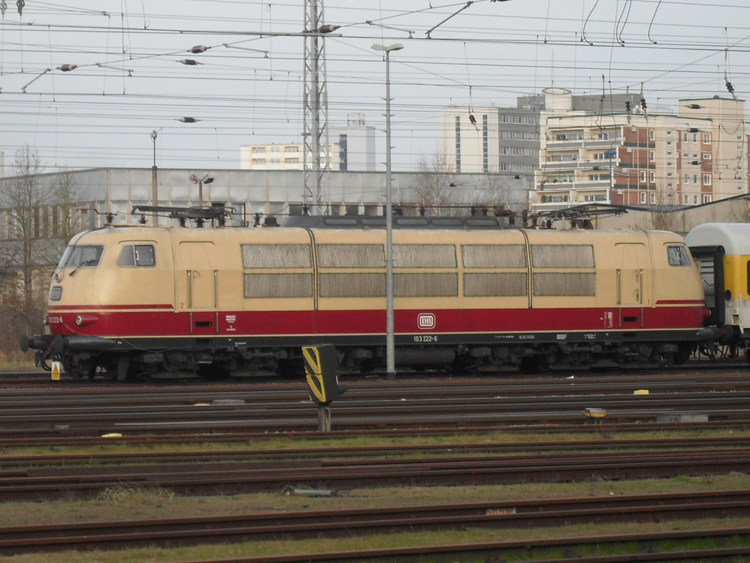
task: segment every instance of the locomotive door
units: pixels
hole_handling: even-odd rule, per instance
[[[644,244],[632,243],[616,244],[616,276],[617,304],[620,308],[619,328],[634,329],[643,327],[643,305],[650,305],[650,292],[645,273],[648,272],[648,253]]]
[[[212,267],[211,256],[214,251],[214,243],[206,242],[181,242],[178,247],[178,264],[177,273],[182,279],[177,281],[180,294],[178,300],[183,310],[190,311],[190,334],[216,334],[218,329],[216,308],[217,304],[216,279],[218,272]]]

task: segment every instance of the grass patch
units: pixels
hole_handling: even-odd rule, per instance
[[[737,438],[750,437],[750,430],[710,430],[686,432],[675,431],[663,432],[610,434],[605,438],[593,430],[591,434],[534,434],[522,435],[505,433],[501,431],[481,434],[464,433],[441,436],[388,437],[366,436],[357,436],[323,440],[310,440],[285,437],[273,437],[244,442],[167,443],[132,445],[114,443],[91,446],[21,447],[4,449],[2,453],[9,456],[25,456],[58,454],[73,455],[93,455],[105,453],[145,453],[149,454],[190,452],[235,451],[240,452],[250,450],[257,453],[268,450],[331,449],[331,457],[335,457],[337,449],[357,447],[384,447],[457,446],[455,453],[460,454],[460,444],[486,444],[490,445],[516,443],[527,444],[554,442],[566,445],[596,441],[700,438],[705,439],[733,437]],[[487,455],[503,455],[502,451]],[[517,452],[508,451],[505,455],[511,455]],[[424,454],[405,454],[409,456],[414,455],[424,456]]]

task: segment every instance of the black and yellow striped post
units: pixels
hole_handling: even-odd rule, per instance
[[[331,431],[330,412],[330,403],[335,400],[346,391],[346,386],[339,385],[336,370],[338,363],[338,353],[333,345],[328,344],[315,346],[301,347],[306,375],[306,380],[309,390],[311,399],[319,405],[319,431]]]

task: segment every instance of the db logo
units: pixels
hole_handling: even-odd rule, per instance
[[[434,314],[430,313],[420,313],[417,318],[418,329],[426,330],[435,328],[436,323],[436,319]]]

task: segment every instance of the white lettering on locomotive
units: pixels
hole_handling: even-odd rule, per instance
[[[435,328],[436,324],[436,318],[434,314],[430,313],[420,313],[417,318],[418,329],[419,328],[423,330],[430,330]]]

